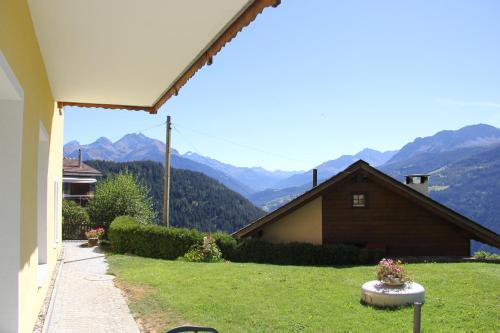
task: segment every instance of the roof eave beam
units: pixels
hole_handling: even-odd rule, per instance
[[[88,103],[62,101],[58,101],[58,108],[62,109],[66,106],[88,107],[111,109],[121,109],[139,111],[145,111],[151,114],[156,114],[161,106],[173,96],[177,96],[180,90],[196,73],[200,69],[206,65],[211,65],[215,55],[241,31],[252,22],[261,13],[268,7],[277,7],[281,2],[281,0],[254,0],[223,32],[210,44],[205,49],[182,73],[176,80],[157,100],[152,106],[141,106],[110,104]]]

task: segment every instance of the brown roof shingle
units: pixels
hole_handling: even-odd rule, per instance
[[[80,167],[78,159],[65,158],[63,160],[63,176],[102,176],[101,172],[93,168],[82,162]]]

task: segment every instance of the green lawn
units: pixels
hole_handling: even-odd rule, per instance
[[[206,264],[159,260],[119,255],[107,255],[111,273],[116,275],[116,283],[130,295],[131,309],[145,326],[158,331],[182,323],[201,324],[215,327],[224,332],[412,332],[413,309],[408,307],[395,310],[381,310],[360,304],[360,286],[368,280],[373,279],[374,267],[349,267],[341,268],[284,266],[230,263]],[[500,265],[479,263],[462,263],[458,264],[415,264],[406,266],[412,278],[426,287],[426,301],[422,314],[422,332],[500,332]]]

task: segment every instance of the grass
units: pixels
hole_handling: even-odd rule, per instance
[[[215,327],[221,332],[412,332],[413,309],[409,307],[392,310],[382,310],[360,304],[360,285],[374,277],[374,267],[307,267],[228,263],[210,264],[160,260],[120,255],[107,255],[111,273],[116,275],[116,283],[129,295],[130,307],[146,330],[161,332],[176,325],[188,323]],[[406,265],[411,277],[426,287],[426,302],[422,311],[422,332],[500,332],[500,265],[484,263],[461,263],[457,264],[416,264]]]

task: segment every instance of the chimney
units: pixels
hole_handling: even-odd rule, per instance
[[[81,168],[82,166],[82,153],[81,149],[79,149],[78,154],[78,167]]]
[[[313,173],[313,177],[312,186],[313,188],[317,186],[317,169],[313,169],[312,171]]]
[[[407,175],[405,178],[405,184],[415,190],[427,196],[429,195],[429,187],[428,183],[429,179],[429,175],[425,174],[410,174],[412,175]]]

